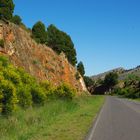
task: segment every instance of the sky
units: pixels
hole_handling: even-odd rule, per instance
[[[47,26],[51,24],[56,25],[59,29],[64,31],[68,33],[71,37],[75,45],[77,51],[77,55],[78,61],[82,61],[84,63],[86,74],[89,76],[104,72],[114,68],[123,67],[127,69],[135,67],[140,64],[140,4],[140,0],[14,0],[15,5],[15,14],[20,15],[22,19],[24,24],[28,27],[32,28],[35,23],[40,20]]]

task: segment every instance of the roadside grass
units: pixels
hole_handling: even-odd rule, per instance
[[[132,101],[140,102],[140,98],[136,98],[138,99],[128,99]]]
[[[87,97],[80,97],[75,99],[71,101],[63,100],[48,101],[44,106],[40,107],[36,107],[25,110],[23,110],[19,109],[16,113],[11,116],[7,118],[0,116],[0,140],[82,140],[88,132],[89,129],[92,124],[93,120],[96,116],[104,102],[105,98],[104,96],[95,96],[89,97],[85,96]]]

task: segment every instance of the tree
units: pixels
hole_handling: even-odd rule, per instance
[[[85,76],[85,71],[84,66],[82,62],[79,62],[77,66],[77,69],[83,78],[84,74]]]
[[[70,36],[65,33],[66,32],[61,31],[54,26],[55,25],[51,25],[47,28],[48,40],[48,46],[52,48],[53,50],[59,54],[62,52],[64,52],[68,60],[71,64],[75,66],[77,62],[76,53],[76,49],[75,51],[74,45],[72,41]]]
[[[19,25],[22,23],[22,20],[20,16],[17,15],[13,16],[13,17],[11,21],[16,24]]]
[[[12,18],[12,17],[14,10],[15,4],[14,6],[13,0],[0,0],[0,19],[2,19],[11,20]]]
[[[37,43],[46,44],[47,42],[47,34],[45,25],[40,21],[39,21],[33,26],[32,31],[32,33],[33,37]]]
[[[47,29],[48,39],[48,43],[49,47],[50,47],[55,51],[60,54],[62,50],[61,49],[61,40],[62,40],[60,31],[53,25],[51,24]]]
[[[94,81],[89,77],[88,76],[84,76],[84,81],[85,83],[87,88],[91,87],[95,85]]]
[[[109,88],[111,88],[117,84],[118,82],[118,74],[114,72],[112,72],[110,73],[105,76],[104,85]]]

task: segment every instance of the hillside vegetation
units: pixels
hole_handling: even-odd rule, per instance
[[[76,95],[76,91],[69,86],[65,84],[61,84],[61,85],[57,87],[53,87],[49,82],[45,81],[43,83],[43,81],[39,83],[36,79],[27,73],[22,69],[20,68],[16,68],[11,64],[9,62],[8,58],[1,56],[0,57],[0,114],[1,114],[5,115],[10,114],[16,111],[18,107],[19,106],[26,109],[34,105],[42,105],[50,98],[56,98],[71,99]]]

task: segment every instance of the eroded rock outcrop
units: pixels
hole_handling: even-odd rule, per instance
[[[68,61],[63,53],[59,55],[58,55],[50,48],[44,45],[38,44],[31,38],[31,36],[30,32],[28,32],[17,26],[11,23],[8,24],[2,23],[0,25],[0,38],[4,40],[5,44],[4,43],[4,48],[0,48],[1,55],[2,54],[4,54],[10,57],[10,60],[15,66],[22,67],[28,72],[39,80],[47,80],[54,84],[55,86],[59,85],[63,82],[65,82],[76,88],[79,92],[80,91],[86,90],[86,88],[82,78],[80,80],[76,80],[76,79],[75,75],[77,71],[76,70]]]

